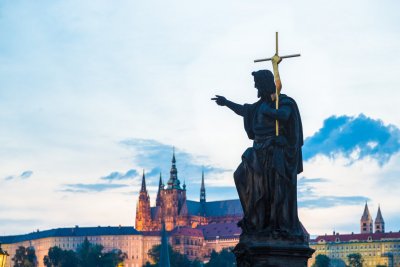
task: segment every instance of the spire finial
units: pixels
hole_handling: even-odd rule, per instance
[[[205,188],[204,181],[204,167],[202,167],[202,175],[201,188]]]
[[[145,171],[143,168],[142,183],[141,188],[141,192],[146,192],[146,188],[145,175]]]

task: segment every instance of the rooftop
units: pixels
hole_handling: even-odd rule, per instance
[[[71,228],[60,228],[42,231],[33,232],[28,234],[9,236],[0,236],[0,243],[4,243],[7,244],[20,242],[51,237],[67,237],[73,236],[77,237],[90,236],[115,235],[138,235],[142,234],[132,226],[114,226],[100,227],[102,226],[94,227],[80,227],[76,226]]]
[[[373,240],[376,241],[391,240],[395,240],[399,239],[400,241],[400,232],[390,232],[388,233],[377,233],[349,234],[340,234],[338,233],[334,235],[324,235],[318,236],[314,239],[310,240],[311,243],[322,242],[354,242],[369,241]]]

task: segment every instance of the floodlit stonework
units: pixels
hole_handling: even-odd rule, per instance
[[[161,221],[164,219],[167,231],[171,231],[177,227],[190,227],[194,228],[200,225],[206,225],[212,223],[227,223],[239,221],[243,215],[243,211],[239,199],[207,202],[206,199],[206,191],[204,183],[204,174],[203,172],[200,194],[200,201],[187,200],[186,195],[186,185],[181,186],[176,165],[175,155],[173,155],[170,177],[165,187],[160,174],[159,186],[157,194],[155,207],[150,207],[150,197],[146,188],[146,182],[145,175],[143,172],[141,191],[140,189],[136,210],[136,215],[135,226],[138,231],[161,231]]]

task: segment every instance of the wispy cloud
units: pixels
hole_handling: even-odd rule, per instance
[[[360,160],[366,157],[370,157],[376,159],[381,165],[386,163],[390,159],[392,155],[400,151],[400,129],[393,125],[386,125],[380,120],[376,120],[368,117],[361,113],[358,117],[344,116],[332,116],[324,120],[323,127],[313,135],[306,139],[303,152],[305,160],[308,160],[319,154],[334,158],[339,155],[343,156],[349,160],[350,164],[357,160]]]
[[[303,177],[298,180],[298,197],[299,207],[306,208],[325,208],[337,206],[343,206],[360,205],[370,199],[364,196],[338,196],[333,195],[323,196],[319,195],[316,191],[315,184],[328,182],[328,180],[321,178],[307,178]]]
[[[66,192],[77,193],[98,192],[115,189],[121,188],[128,187],[128,185],[122,184],[99,183],[87,184],[83,184],[79,183],[77,184],[66,184],[62,190],[60,191]]]
[[[33,174],[33,171],[29,170],[25,171],[24,171],[19,175],[10,175],[5,177],[4,179],[7,180],[22,179],[26,179],[30,178]]]
[[[118,172],[113,172],[106,176],[100,178],[103,180],[107,180],[111,182],[112,181],[117,180],[121,180],[132,179],[138,176],[139,175],[138,171],[134,169],[130,169],[124,173]]]
[[[133,150],[133,159],[134,163],[143,168],[150,171],[146,173],[146,177],[152,177],[157,176],[162,172],[164,177],[168,174],[171,167],[172,154],[174,146],[161,143],[155,140],[135,138],[121,141],[121,144]],[[188,181],[199,183],[200,181],[202,170],[209,175],[218,174],[230,171],[232,170],[213,166],[211,164],[207,164],[207,160],[200,156],[191,154],[176,148],[175,152],[177,163],[178,173],[180,177],[182,177]]]

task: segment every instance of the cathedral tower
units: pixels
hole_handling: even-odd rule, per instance
[[[172,231],[175,227],[179,225],[179,217],[181,209],[186,200],[186,190],[181,188],[179,179],[178,178],[178,172],[176,166],[175,149],[173,152],[171,171],[170,169],[170,177],[167,183],[167,188],[162,191],[162,206],[163,218],[165,222],[165,226],[167,231]]]
[[[151,224],[150,203],[150,198],[146,188],[145,174],[143,170],[142,182],[141,189],[139,194],[139,198],[136,209],[136,219],[135,224],[136,230],[141,231],[147,231],[151,230],[150,228]]]
[[[363,214],[360,221],[360,229],[361,233],[373,233],[373,221],[369,211],[367,203],[366,202]]]
[[[384,233],[385,231],[385,223],[381,213],[380,207],[379,205],[377,215],[375,221],[375,233]]]

